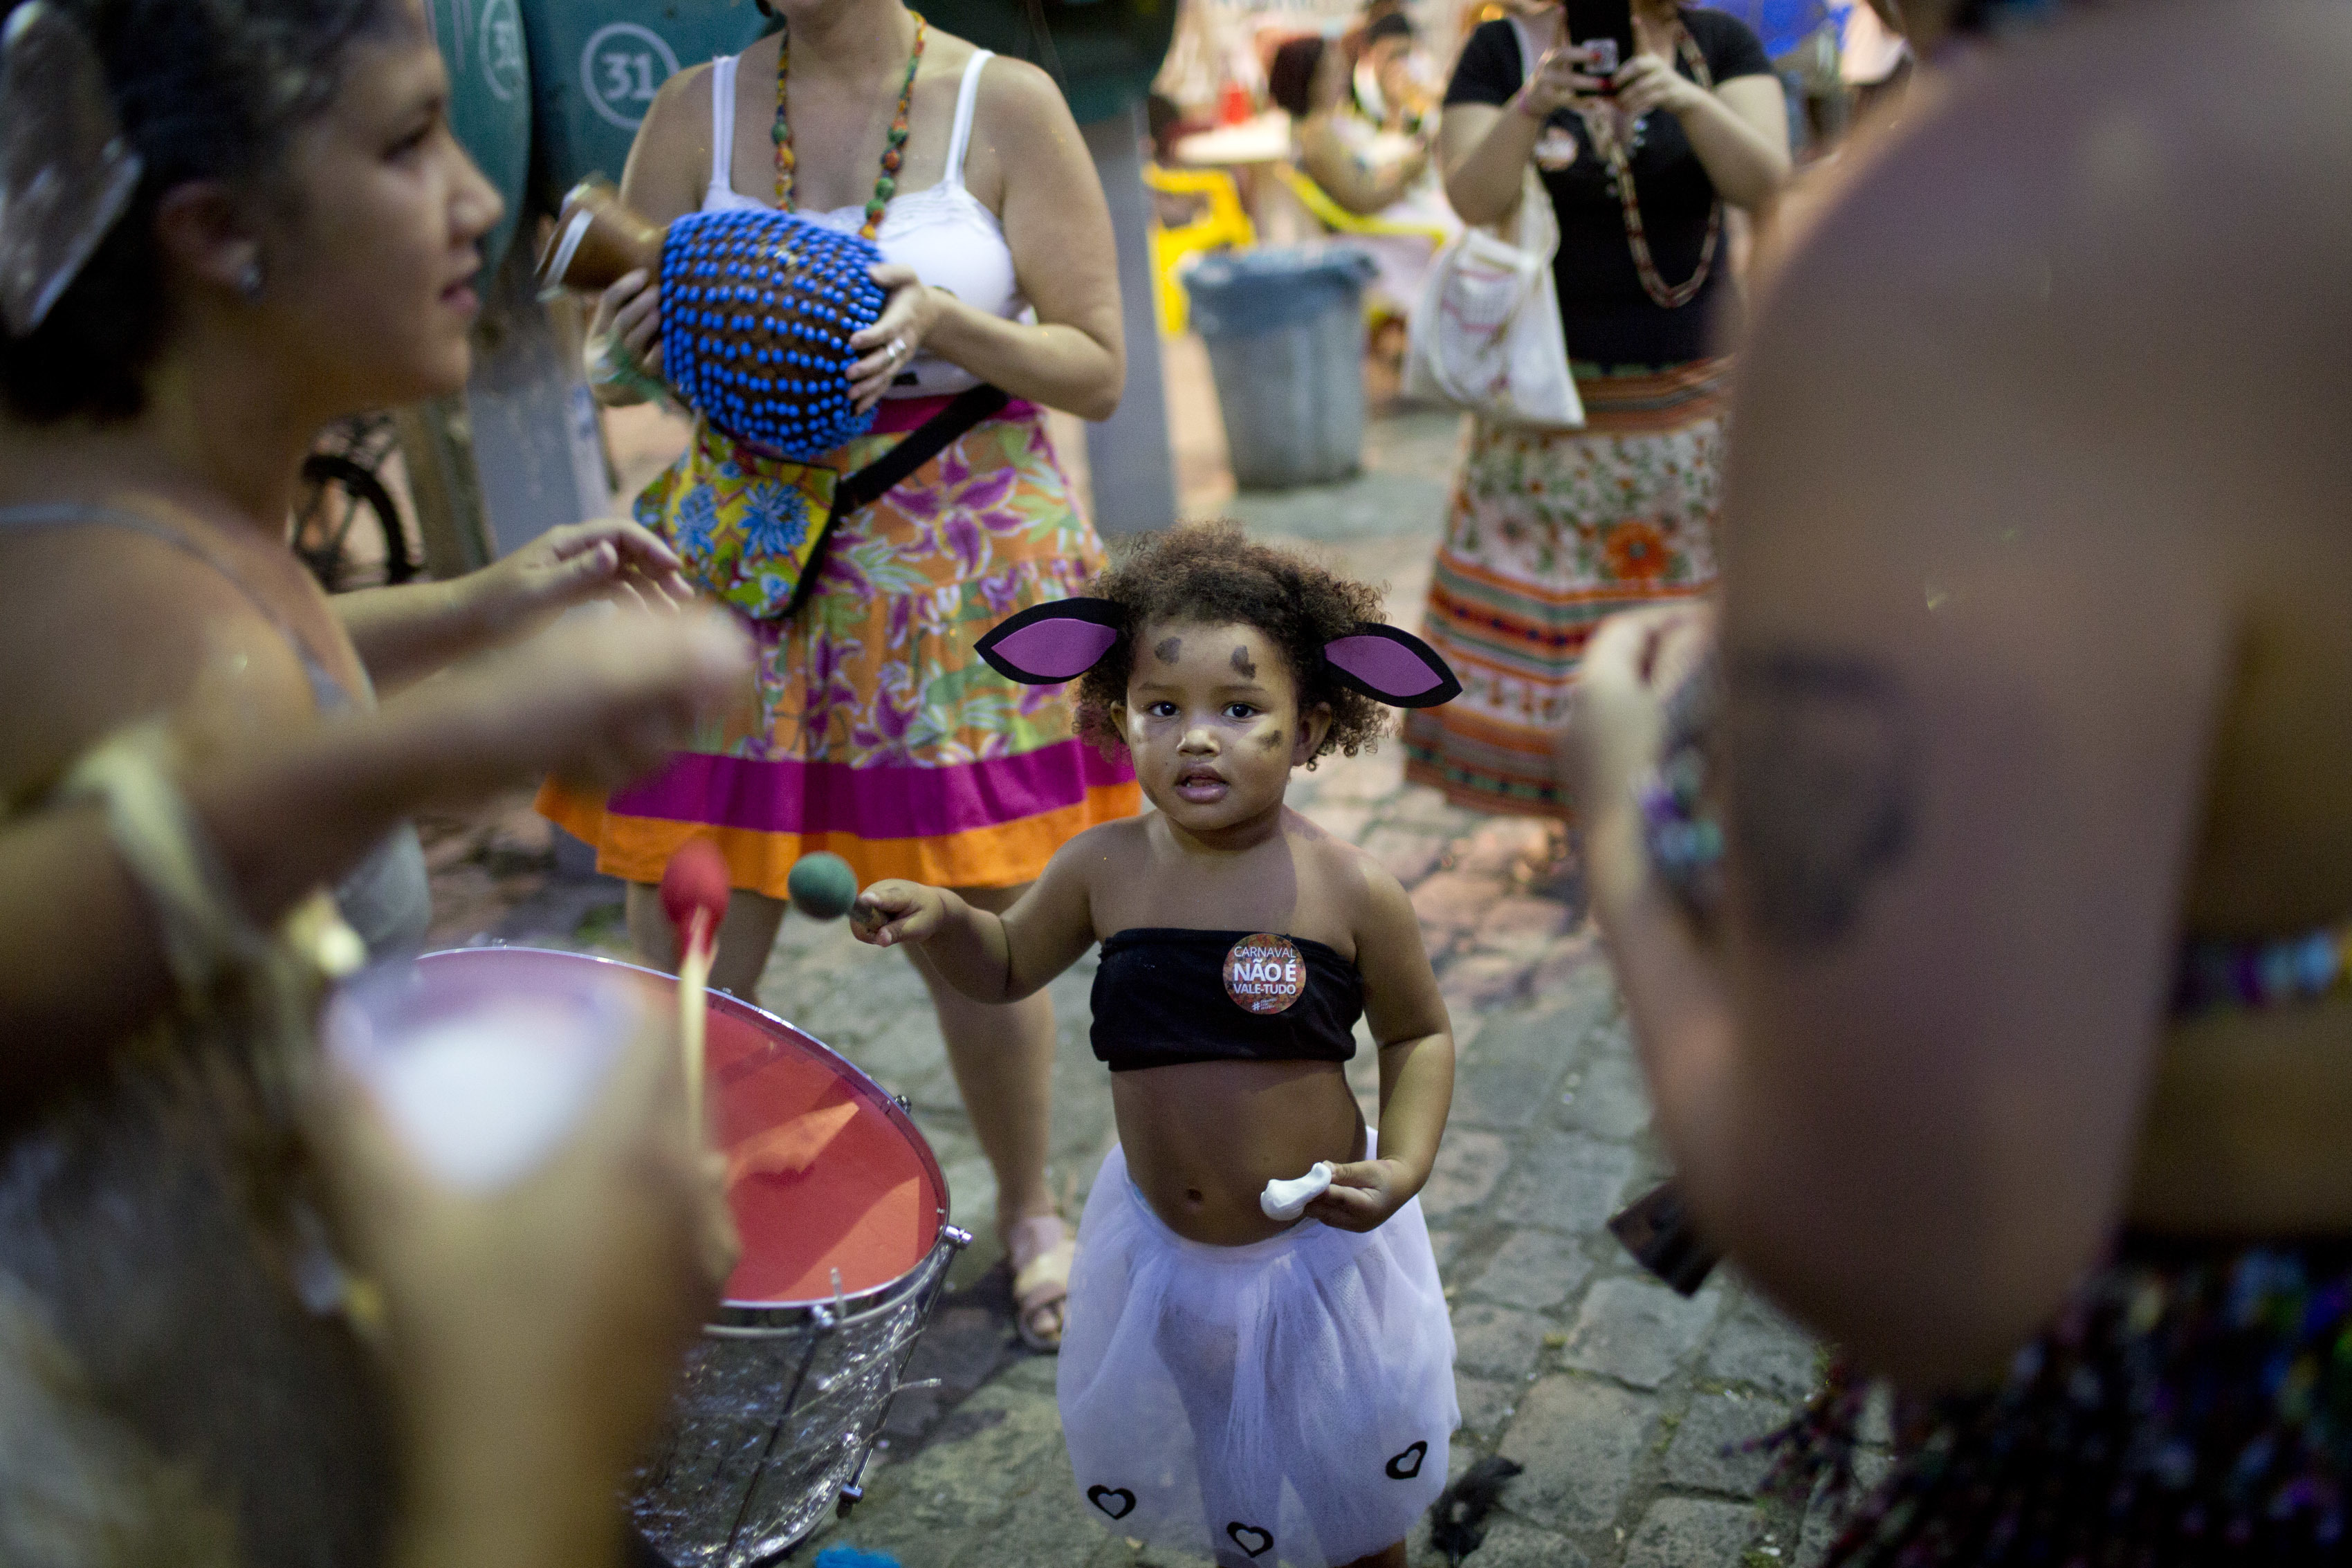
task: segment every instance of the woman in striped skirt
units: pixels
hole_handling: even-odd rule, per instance
[[[1725,285],[1724,205],[1752,209],[1773,193],[1790,167],[1782,89],[1752,31],[1723,12],[1636,0],[1633,56],[1604,82],[1589,55],[1565,40],[1558,8],[1483,24],[1469,39],[1449,88],[1440,144],[1449,198],[1467,223],[1494,224],[1513,211],[1531,160],[1558,216],[1561,243],[1553,267],[1570,361],[1589,423],[1580,431],[1551,432],[1475,423],[1435,566],[1423,633],[1464,680],[1464,696],[1407,718],[1407,776],[1476,810],[1565,816],[1553,760],[1586,637],[1601,619],[1629,606],[1702,593],[1712,585],[1726,361],[1709,350],[1736,294]]]

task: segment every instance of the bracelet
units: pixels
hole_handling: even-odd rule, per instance
[[[1706,798],[1709,740],[1721,701],[1714,657],[1710,654],[1665,701],[1663,753],[1655,768],[1634,787],[1643,844],[1654,873],[1697,923],[1706,924],[1722,903],[1725,837],[1722,826]]]
[[[1635,787],[1634,795],[1641,820],[1643,841],[1654,874],[1692,915],[1705,916],[1720,903],[1724,838],[1720,825],[1703,802],[1704,768],[1694,751],[1675,752]]]
[[[1537,112],[1528,107],[1527,89],[1523,86],[1512,98],[1510,106],[1520,114],[1533,120],[1540,126],[1549,123],[1551,111]]]

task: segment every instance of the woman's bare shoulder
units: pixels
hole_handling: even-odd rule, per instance
[[[682,131],[698,131],[707,137],[713,121],[710,97],[715,61],[703,61],[677,71],[663,81],[646,114],[641,133],[677,133]]]
[[[1806,301],[1913,302],[1943,311],[1971,306],[1984,317],[2096,332],[2132,320],[2141,341],[2197,347],[2236,340],[2236,334],[2198,334],[2219,309],[2234,322],[2280,314],[2288,298],[2348,288],[2340,193],[2352,179],[2352,119],[2342,112],[2344,81],[2352,78],[2352,10],[2311,0],[2221,0],[2105,12],[1978,61],[1937,83],[1933,99],[1875,149],[1790,259],[1789,279]]]
[[[978,137],[1000,140],[1011,152],[1066,134],[1076,136],[1076,124],[1062,91],[1050,75],[1034,64],[999,54],[992,57],[982,68],[975,109],[975,127]]]
[[[715,121],[711,103],[712,63],[703,62],[672,74],[658,89],[634,141],[622,183],[624,196],[635,209],[656,223],[668,221],[699,205],[701,185],[711,164],[711,144]]]
[[[125,724],[166,712],[194,721],[200,729],[258,732],[313,710],[310,684],[288,637],[234,585],[167,543],[126,531],[90,528],[48,531],[0,539],[0,796],[15,800],[47,782],[102,736]],[[182,711],[194,700],[209,712],[192,716]]]
[[[2314,408],[2352,400],[2352,365],[2322,323],[2352,320],[2352,255],[2340,193],[2352,186],[2352,118],[2342,114],[2342,82],[2352,78],[2352,13],[2303,0],[2226,0],[2112,12],[1990,59],[1884,148],[1796,246],[1755,319],[1745,352],[1727,485],[1726,565],[1750,611],[1804,581],[1844,592],[1881,567],[1915,599],[1958,549],[2004,549],[2031,536],[2047,570],[2118,560],[2225,585],[2218,550],[2250,497],[2231,452],[2275,452],[2273,487],[2315,499],[2338,485],[2347,444],[2280,440]],[[1821,574],[1819,552],[1849,547],[1857,573]],[[2305,508],[2289,505],[2261,526],[2295,530]]]

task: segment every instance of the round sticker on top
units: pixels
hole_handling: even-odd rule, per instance
[[[1280,935],[1258,934],[1244,937],[1230,948],[1223,969],[1225,988],[1234,1003],[1255,1014],[1276,1014],[1289,1008],[1306,989],[1306,967],[1295,944]]]

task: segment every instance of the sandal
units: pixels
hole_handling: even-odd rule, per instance
[[[1065,1326],[1065,1310],[1075,1254],[1075,1237],[1060,1215],[1048,1213],[1015,1222],[1005,1233],[1005,1247],[1013,1273],[1013,1287],[1016,1332],[1024,1346],[1035,1354],[1054,1354],[1059,1351]]]

